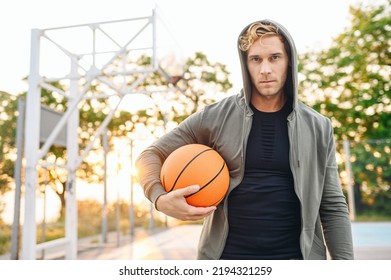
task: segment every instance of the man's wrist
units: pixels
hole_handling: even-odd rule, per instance
[[[155,200],[154,204],[154,208],[158,211],[160,212],[160,211],[157,204],[158,204],[158,200],[163,196],[167,194],[165,193],[163,193],[158,196],[157,197]]]

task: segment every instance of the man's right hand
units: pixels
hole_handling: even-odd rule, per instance
[[[156,204],[156,208],[161,212],[167,215],[180,220],[189,221],[194,221],[202,219],[209,215],[216,210],[216,206],[202,207],[196,207],[188,204],[185,197],[196,192],[201,188],[197,185],[193,185],[185,188],[175,190],[161,196],[157,199]]]

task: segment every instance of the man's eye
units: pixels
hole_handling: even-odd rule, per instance
[[[271,60],[277,60],[281,57],[277,55],[273,55],[271,58],[273,59]]]

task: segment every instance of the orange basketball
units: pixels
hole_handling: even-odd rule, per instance
[[[180,147],[169,155],[163,164],[161,171],[160,178],[162,184],[167,192],[193,185],[199,185],[201,190],[186,197],[187,203],[194,206],[203,207],[217,205],[222,201],[226,194],[229,186],[229,172],[226,164],[223,158],[214,150],[207,146],[199,144],[191,144]]]

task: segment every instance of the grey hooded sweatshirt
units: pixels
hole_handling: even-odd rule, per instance
[[[353,250],[351,228],[347,204],[341,188],[336,161],[333,130],[330,120],[304,104],[298,100],[297,55],[294,43],[287,30],[278,23],[268,20],[264,20],[260,22],[276,25],[289,44],[291,53],[290,69],[287,79],[287,88],[291,94],[292,106],[293,110],[288,117],[288,131],[290,147],[290,165],[294,181],[294,188],[301,205],[301,220],[300,249],[304,259],[327,259],[327,250],[331,259],[353,259]],[[245,160],[247,140],[251,129],[253,113],[249,105],[251,97],[251,83],[246,64],[246,54],[238,49],[242,69],[243,83],[243,89],[236,95],[230,96],[197,112],[186,119],[176,128],[162,137],[141,153],[136,163],[139,173],[139,180],[147,198],[153,203],[165,192],[160,182],[159,177],[162,164],[171,152],[184,145],[194,143],[204,144],[216,150],[226,161],[230,174],[230,184],[228,194],[213,213],[205,219],[198,247],[198,259],[219,259],[223,251],[229,230],[227,197],[232,190],[240,184],[244,175]],[[239,36],[249,27],[247,26]]]

